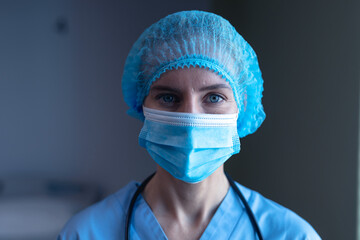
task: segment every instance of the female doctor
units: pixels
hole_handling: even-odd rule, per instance
[[[240,151],[239,138],[252,133],[260,126],[265,117],[261,102],[263,82],[255,53],[250,46],[236,31],[228,21],[215,14],[199,11],[184,11],[167,16],[145,30],[133,46],[126,61],[122,83],[124,98],[130,108],[129,114],[145,122],[139,136],[139,144],[146,149],[157,165],[157,172],[141,183],[132,182],[109,197],[77,214],[68,222],[57,239],[257,239],[321,239],[308,223],[293,212],[279,205],[257,193],[235,182],[224,172],[223,165],[228,158]]]

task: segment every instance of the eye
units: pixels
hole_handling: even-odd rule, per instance
[[[225,99],[221,96],[217,94],[210,94],[208,97],[208,101],[212,103],[218,103],[224,100]]]
[[[162,95],[162,100],[165,102],[170,103],[168,102],[173,102],[174,101],[174,97],[170,95],[164,95],[163,97]]]
[[[164,94],[160,94],[156,96],[156,99],[165,104],[172,104],[178,102],[178,98],[172,94],[167,94],[168,93]]]
[[[161,98],[164,102],[168,103],[173,102],[175,101],[175,97],[173,95],[167,94],[165,96],[164,94]]]

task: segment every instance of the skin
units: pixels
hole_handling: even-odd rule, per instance
[[[145,200],[149,205],[167,237],[172,240],[183,239],[199,239],[206,228],[229,189],[229,184],[224,173],[223,165],[218,168],[214,173],[201,182],[194,184],[187,183],[175,178],[165,170],[158,165],[156,174],[145,188],[143,195]],[[219,114],[236,113],[238,110],[231,87],[226,80],[210,70],[196,67],[192,67],[182,69],[172,70],[163,74],[159,79],[152,84],[148,95],[144,101],[144,106],[150,108],[166,111],[177,112]]]

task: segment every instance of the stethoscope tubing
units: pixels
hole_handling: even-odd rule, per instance
[[[251,209],[242,193],[233,180],[227,173],[225,173],[228,180],[231,186],[236,193],[239,197],[244,206],[248,216],[254,229],[258,236],[259,240],[263,240],[263,238],[259,227],[255,217]],[[154,172],[153,174],[146,178],[137,189],[135,193],[133,194],[127,213],[125,227],[125,239],[128,240],[130,239],[130,224],[132,215],[134,208],[135,203],[138,197],[145,188],[148,183],[155,174]]]

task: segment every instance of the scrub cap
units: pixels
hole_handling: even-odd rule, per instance
[[[145,30],[134,44],[126,60],[122,81],[122,88],[125,101],[130,108],[128,114],[139,119],[144,119],[142,107],[144,99],[148,95],[151,84],[167,71],[191,66],[209,69],[227,80],[232,88],[239,111],[237,126],[239,137],[243,137],[256,131],[266,117],[261,102],[263,87],[263,82],[256,55],[251,47],[227,20],[215,14],[201,11],[184,11],[169,15],[155,23]]]

